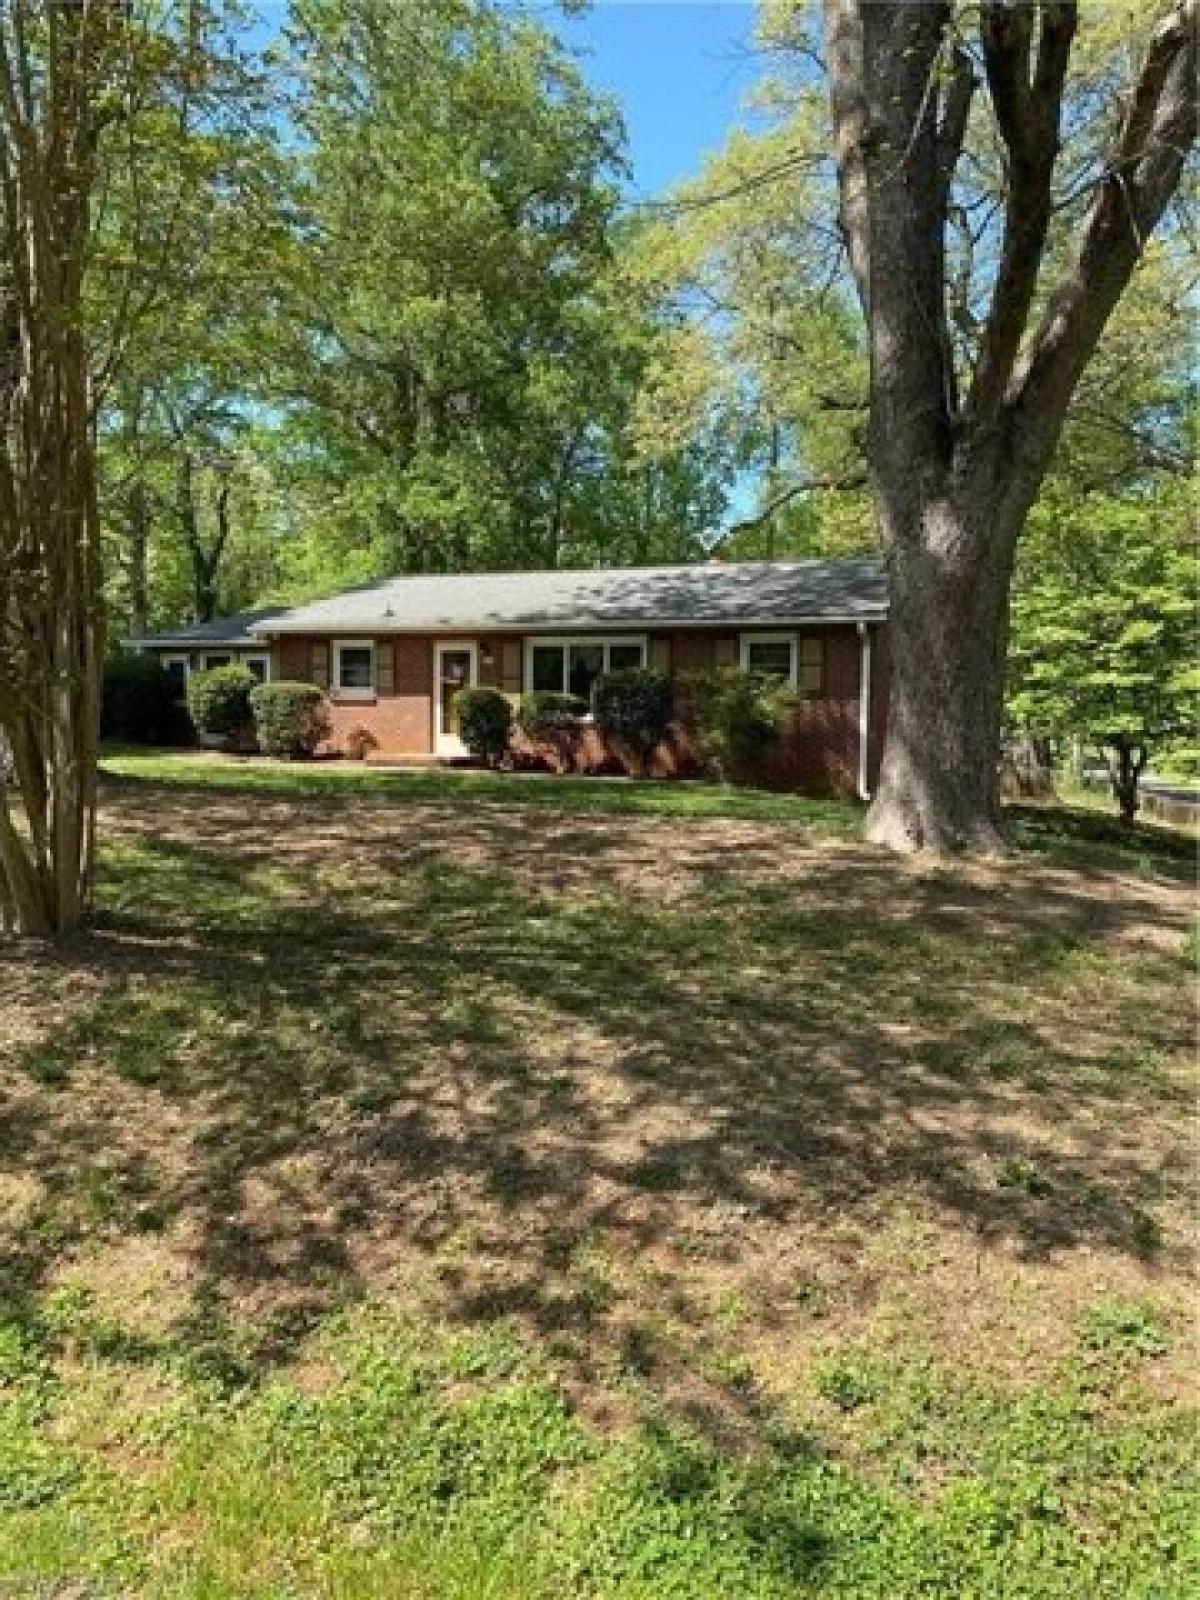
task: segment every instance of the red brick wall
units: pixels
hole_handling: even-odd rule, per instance
[[[762,776],[764,782],[801,791],[855,793],[858,765],[860,639],[854,626],[820,629],[825,645],[822,690],[797,708],[789,736]],[[432,751],[434,639],[426,635],[377,639],[377,661],[384,651],[392,651],[392,688],[369,701],[332,702],[333,748],[338,749],[350,729],[364,726],[377,738],[380,755],[426,755]],[[651,658],[675,674],[682,687],[689,675],[738,660],[738,636],[709,629],[652,634]],[[888,674],[886,629],[872,628],[872,736],[870,744],[870,782],[875,782],[882,745]],[[520,686],[514,675],[516,637],[487,636],[480,645],[480,682],[504,688],[515,697]],[[330,641],[287,637],[278,642],[273,667],[279,677],[315,681],[312,646]],[[679,723],[656,757],[655,769],[672,776],[695,770],[695,749],[687,728],[685,690]],[[619,762],[594,730],[587,730],[577,761],[584,771],[619,767]]]
[[[857,779],[859,705],[860,642],[855,628],[825,629],[822,692],[805,699],[795,711],[790,732],[764,775],[767,781],[790,789],[854,793]]]
[[[422,636],[376,639],[377,676],[386,681],[386,671],[380,671],[385,651],[391,653],[392,683],[390,690],[379,690],[372,699],[339,701],[334,693],[330,697],[330,713],[333,731],[329,747],[338,751],[351,728],[366,728],[376,738],[381,754],[428,754],[432,745],[432,640]],[[278,643],[279,676],[290,680],[316,681],[313,659],[313,644],[325,644],[332,671],[332,641],[300,637],[284,637]]]

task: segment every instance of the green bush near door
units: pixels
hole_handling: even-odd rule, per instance
[[[512,707],[506,695],[495,688],[467,688],[457,695],[455,702],[460,737],[472,756],[491,767],[496,767],[507,752],[513,723]]]

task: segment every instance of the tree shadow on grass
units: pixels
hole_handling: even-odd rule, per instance
[[[1120,997],[1104,967],[1105,1006],[1084,1024],[1070,999],[1108,943],[1146,925],[1182,927],[1182,911],[1147,884],[1019,864],[1001,874],[917,873],[867,850],[817,850],[781,871],[779,830],[668,830],[597,819],[551,822],[435,811],[340,819],[317,808],[294,838],[270,806],[249,817],[207,799],[154,808],[121,831],[105,913],[89,938],[64,957],[39,956],[48,982],[101,971],[100,996],[15,1055],[17,1089],[0,1112],[0,1164],[35,1190],[33,1209],[10,1229],[0,1270],[11,1293],[29,1294],[83,1240],[169,1240],[188,1268],[162,1318],[161,1347],[249,1374],[285,1359],[324,1312],[424,1262],[445,1308],[468,1322],[512,1315],[551,1340],[586,1376],[614,1373],[674,1386],[681,1412],[695,1416],[706,1402],[672,1349],[672,1328],[704,1321],[720,1288],[752,1296],[757,1326],[786,1321],[801,1256],[827,1233],[864,1252],[897,1202],[1031,1260],[1084,1248],[1144,1255],[1154,1237],[1153,1202],[1188,1180],[1137,1123],[1174,1091],[1128,1055],[1130,1014],[1143,1051],[1179,1043],[1179,1011],[1151,1003],[1182,971],[1168,946],[1140,962],[1153,990]],[[732,1408],[753,1410],[754,1390],[737,1374],[712,1378]]]

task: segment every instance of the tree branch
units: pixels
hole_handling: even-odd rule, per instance
[[[1001,404],[1025,333],[1051,220],[1053,175],[1058,152],[1065,78],[1078,16],[1074,0],[985,0],[980,25],[989,90],[1007,157],[1008,189],[1000,259],[967,412],[989,420]],[[1030,58],[1034,20],[1041,17],[1036,65],[1031,69]]]
[[[1176,190],[1197,132],[1197,0],[1183,0],[1154,33],[1113,151],[1084,222],[1078,248],[1064,278],[1050,298],[1030,350],[1010,385],[1007,408],[1022,431],[1021,448],[1030,469],[1045,470],[1076,384],[1142,254],[1146,241]]]
[[[768,502],[754,514],[731,525],[712,547],[710,553],[719,550],[734,536],[761,526],[787,505],[803,495],[821,492],[845,492],[866,487],[868,482],[865,472],[857,471],[841,475],[808,479],[789,485],[771,497]]]
[[[966,86],[964,65],[959,61],[946,94],[941,85],[948,53],[953,11],[949,0],[915,4],[896,0],[824,0],[831,103],[839,177],[841,221],[870,337],[873,457],[878,468],[881,453],[940,472],[951,458],[956,397],[944,292],[948,143],[961,119]]]
[[[964,144],[971,108],[978,82],[971,57],[960,45],[953,52],[951,76],[945,94],[941,123],[937,138],[937,149],[943,208],[947,210],[955,170]]]

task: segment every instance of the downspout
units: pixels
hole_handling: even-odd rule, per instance
[[[858,797],[865,802],[870,800],[869,769],[870,703],[871,685],[871,639],[869,625],[860,621],[857,626],[860,642],[859,730],[857,790]]]

